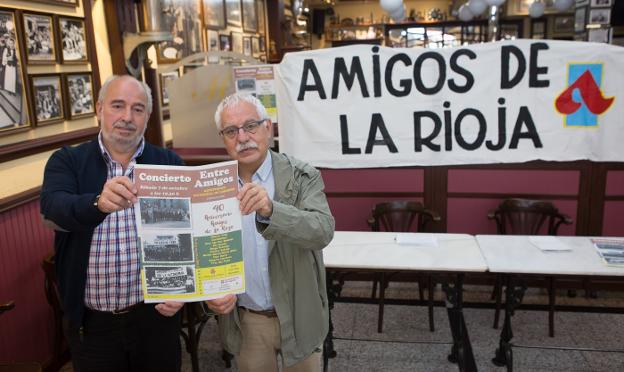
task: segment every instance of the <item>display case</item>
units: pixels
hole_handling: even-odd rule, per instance
[[[355,44],[371,44],[382,45],[384,38],[384,24],[355,24],[351,25],[333,24],[326,29],[325,36],[325,41],[331,44],[332,47]]]
[[[385,42],[385,46],[398,47],[405,47],[412,48],[416,47],[429,48],[439,48],[456,47],[476,43],[480,43],[486,41],[487,31],[487,21],[481,21],[465,22],[456,21],[442,22],[386,24],[384,28]]]

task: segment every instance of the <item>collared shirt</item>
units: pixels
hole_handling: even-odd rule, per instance
[[[268,241],[263,238],[256,228],[256,212],[243,216],[242,230],[243,244],[243,253],[245,272],[245,281],[246,293],[238,295],[238,305],[255,310],[268,310],[274,308],[272,300],[268,267]],[[272,166],[272,159],[269,151],[262,164],[252,177],[252,182],[262,186],[266,189],[270,198],[273,199],[275,191],[275,183]],[[258,220],[264,222],[269,222],[270,220],[258,216]],[[238,182],[240,187],[244,185],[243,181],[239,178]]]
[[[139,247],[136,226],[134,208],[130,207],[110,214],[95,228],[90,249],[85,296],[85,305],[89,308],[101,311],[111,311],[125,308],[144,300],[141,288]],[[128,166],[124,171],[122,164],[112,159],[108,151],[103,144],[101,131],[98,139],[102,155],[107,165],[107,180],[119,176],[126,176],[133,181],[136,158],[140,156],[145,145],[142,139]]]

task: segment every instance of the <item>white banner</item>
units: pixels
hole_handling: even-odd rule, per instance
[[[517,40],[476,45],[450,49],[402,49],[363,45],[286,54],[278,69],[277,92],[280,150],[320,167],[343,168],[524,162],[532,160],[567,161],[586,159],[596,161],[624,161],[624,47],[584,42]]]

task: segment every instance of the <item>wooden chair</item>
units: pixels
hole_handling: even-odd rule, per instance
[[[53,354],[50,366],[50,370],[58,370],[70,360],[69,347],[65,340],[63,329],[63,313],[58,286],[58,281],[55,269],[55,264],[54,253],[49,253],[42,261],[41,266],[44,273],[44,289],[47,301],[53,311],[54,324],[53,333],[54,333]]]
[[[426,231],[430,223],[436,222],[440,222],[440,217],[436,212],[426,209],[420,202],[410,201],[390,201],[376,204],[373,208],[371,217],[367,220],[372,231],[413,232],[419,232]],[[381,272],[376,274],[376,278],[373,283],[372,298],[375,298],[377,287],[377,283],[379,283],[379,301],[378,332],[382,332],[384,307],[385,291],[389,284],[390,280],[397,276],[398,273],[393,273]],[[428,290],[428,314],[430,331],[434,332],[433,305],[433,296],[434,292],[433,283],[433,279],[431,275],[419,275],[415,278],[418,283],[420,300],[424,300],[423,288],[426,286]],[[413,277],[405,276],[404,280],[411,281]]]
[[[496,221],[498,234],[513,235],[557,235],[558,229],[563,223],[568,225],[573,222],[568,216],[561,214],[558,210],[551,202],[539,200],[521,199],[514,198],[505,200],[500,204],[496,210],[492,211],[488,214],[488,219]],[[555,294],[555,282],[552,276],[545,277],[549,298],[549,333],[550,337],[554,337],[554,316]],[[497,274],[493,295],[496,300],[496,305],[494,323],[493,327],[497,329],[500,316],[501,301],[502,295],[502,275]]]
[[[41,367],[38,363],[32,362],[24,362],[12,363],[0,362],[0,372],[41,372]],[[10,301],[6,303],[0,303],[0,315],[4,314],[4,313],[14,309],[15,305],[14,301]]]

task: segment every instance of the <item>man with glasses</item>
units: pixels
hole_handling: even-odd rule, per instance
[[[230,295],[206,302],[211,309],[221,315],[219,321],[220,333],[225,349],[234,354],[240,372],[265,372],[278,370],[278,356],[281,356],[283,371],[321,371],[321,347],[328,330],[328,308],[322,250],[333,238],[334,222],[323,191],[324,185],[319,171],[311,166],[289,156],[273,152],[269,148],[273,126],[262,103],[253,96],[238,93],[227,97],[220,103],[215,114],[215,121],[229,156],[238,161],[240,209],[243,215],[243,252],[245,267],[246,292],[238,296]]]

